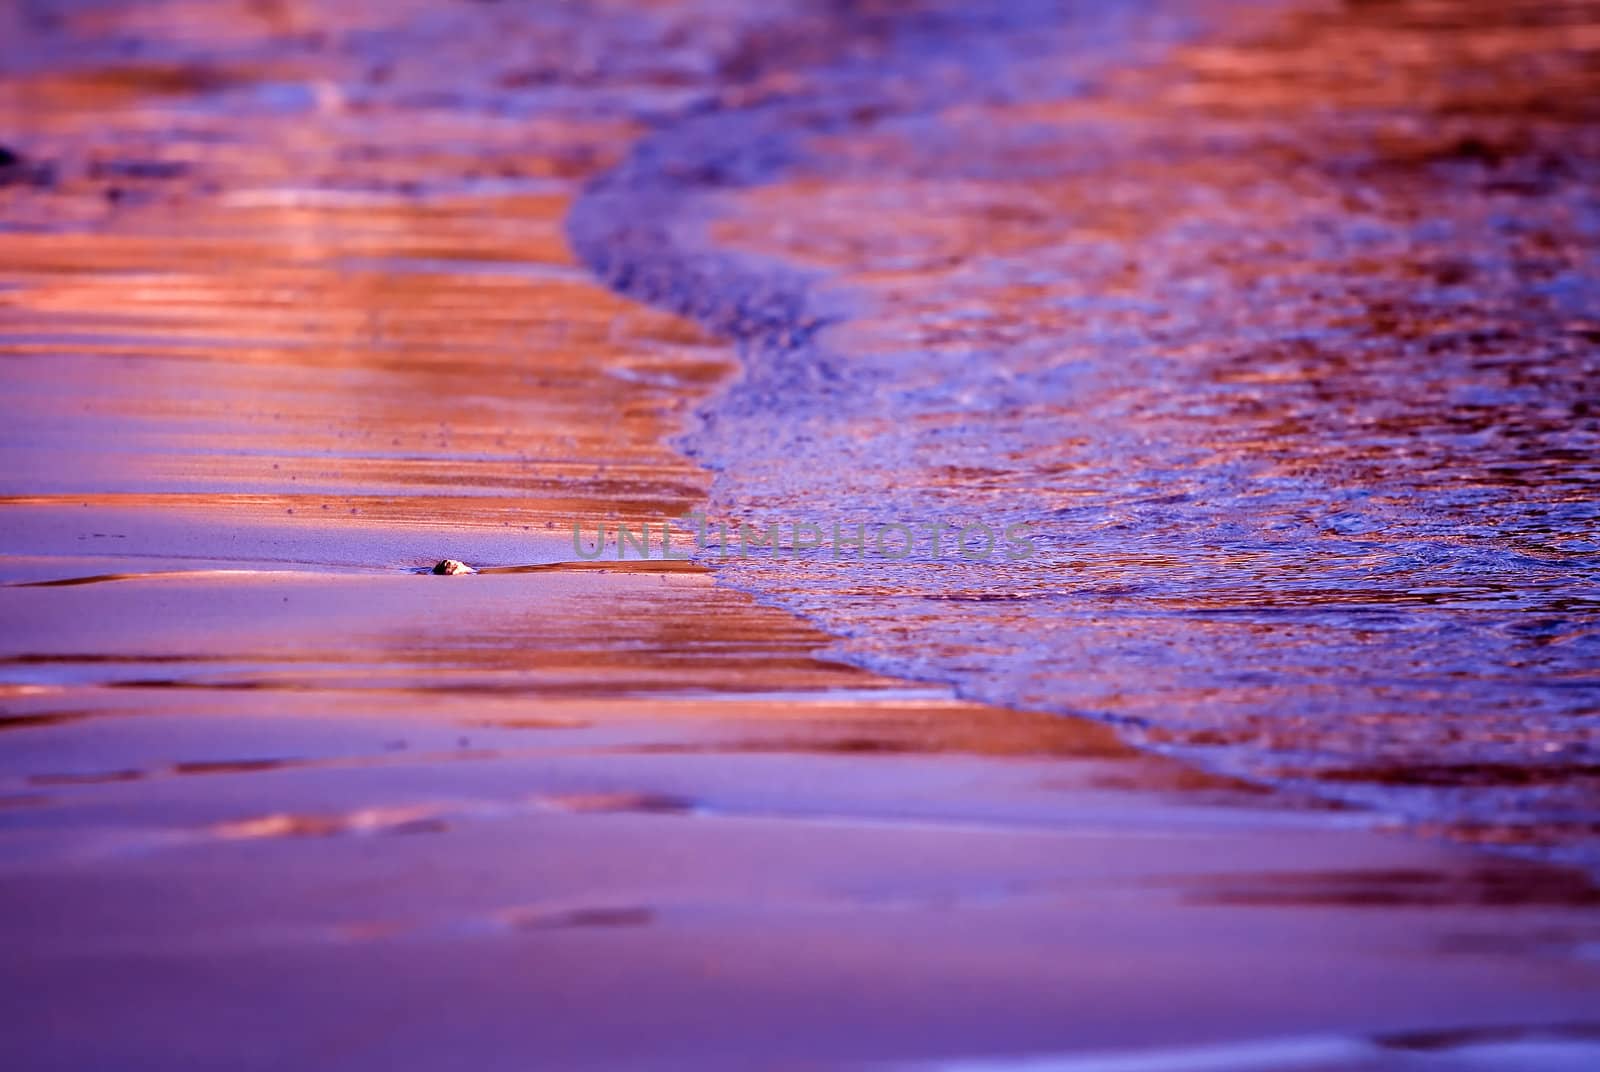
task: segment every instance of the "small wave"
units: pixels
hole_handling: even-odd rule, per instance
[[[1026,563],[741,560],[711,564],[721,579],[804,615],[836,634],[849,660],[906,679],[947,683],[972,700],[1105,720],[1137,743],[1228,775],[1364,807],[1448,838],[1600,868],[1600,583],[1593,530],[1600,517],[1600,366],[1588,345],[1595,293],[1592,116],[1561,103],[1592,96],[1594,73],[1565,44],[1563,15],[1453,1],[1321,9],[1223,5],[1206,25],[1163,4],[957,6],[931,2],[869,16],[838,9],[750,59],[752,84],[648,135],[572,207],[568,237],[587,266],[620,292],[694,318],[738,343],[744,372],[688,430],[686,448],[717,473],[711,508],[752,522],[818,516],[848,524],[882,519],[1034,525],[1040,554]],[[1451,74],[1467,53],[1501,57],[1484,72],[1519,90],[1483,101]],[[1472,771],[1470,779],[1396,776],[1406,771]],[[1385,65],[1349,51],[1377,41]]]

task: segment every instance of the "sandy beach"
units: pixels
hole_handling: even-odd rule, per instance
[[[659,524],[715,502],[715,471],[681,442],[731,383],[761,384],[730,337],[590,271],[565,229],[585,186],[621,164],[656,121],[709,94],[758,96],[783,82],[739,81],[737,60],[767,18],[626,5],[162,3],[22,6],[0,86],[0,141],[19,155],[0,188],[0,586],[0,1064],[9,1069],[467,1069],[1344,1070],[1591,1069],[1600,1058],[1600,893],[1583,871],[1484,850],[1385,813],[1218,774],[1131,744],[1111,723],[980,703],[952,683],[864,670],[862,646],[748,592],[749,562],[580,560],[572,526]],[[824,202],[799,180],[722,198],[727,246],[840,271],[849,245],[776,240],[750,221]],[[676,50],[702,30],[731,41],[704,70]],[[949,205],[941,218],[968,240],[983,229]],[[428,576],[442,558],[471,564],[474,575]],[[895,293],[891,267],[871,264],[866,281]],[[839,236],[865,226],[842,211]]]

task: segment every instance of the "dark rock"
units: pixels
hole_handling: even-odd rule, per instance
[[[473,568],[460,561],[452,559],[445,559],[436,564],[430,572],[434,575],[453,575],[470,574],[476,572]]]

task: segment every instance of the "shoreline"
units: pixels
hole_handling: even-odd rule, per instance
[[[728,347],[675,317],[638,307],[582,279],[560,236],[571,196],[637,133],[612,120],[563,124],[535,153],[488,107],[352,103],[358,81],[340,54],[284,44],[317,104],[232,131],[227,108],[294,94],[243,65],[176,81],[162,52],[67,77],[44,66],[32,146],[65,146],[61,187],[21,191],[0,218],[59,197],[61,223],[17,233],[0,279],[8,422],[0,579],[0,952],[12,963],[0,1062],[25,1070],[155,1062],[166,1068],[656,1068],[954,1069],[1103,1068],[1463,1068],[1502,1053],[1534,1070],[1593,1058],[1600,965],[1594,889],[1571,873],[1381,829],[1373,816],[1260,790],[1133,749],[1092,721],[1007,710],[845,664],[837,638],[686,563],[568,561],[563,523],[655,522],[704,502],[711,475],[671,445],[696,407],[737,373]],[[138,140],[178,119],[226,137],[171,178],[135,177],[113,205],[77,137]],[[443,187],[354,196],[347,191],[392,167]],[[403,54],[439,37],[356,4]],[[473,5],[453,16],[480,50],[503,34]],[[484,159],[513,172],[511,193],[463,173]],[[416,576],[446,556],[481,568],[477,577]],[[353,130],[370,139],[382,168],[342,150]],[[317,169],[250,171],[308,152]],[[223,16],[195,31],[253,33]]]
[[[791,519],[823,500],[837,520],[1030,528],[1030,567],[967,578],[914,553],[841,569],[835,556],[720,560],[720,579],[840,636],[849,659],[878,673],[952,683],[965,698],[1115,724],[1140,746],[1222,774],[1407,819],[1432,835],[1600,874],[1596,848],[1593,502],[1592,318],[1595,146],[1585,7],[1495,12],[1444,3],[1259,8],[1213,37],[1183,38],[1152,63],[1118,62],[1126,41],[1164,38],[1142,9],[1086,57],[1045,12],[1037,37],[997,36],[986,49],[915,15],[870,53],[912,84],[862,78],[857,53],[651,133],[577,202],[567,229],[583,259],[618,290],[737,338],[742,371],[680,443],[717,474],[707,512]],[[989,65],[996,51],[1017,59],[1002,79]]]

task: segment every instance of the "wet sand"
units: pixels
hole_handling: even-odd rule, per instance
[[[1060,1068],[1577,1068],[1593,1058],[1600,938],[1593,887],[1576,875],[1417,839],[1365,815],[1264,793],[1129,750],[1103,725],[984,706],[844,665],[827,635],[684,564],[573,564],[570,523],[671,518],[704,501],[710,478],[668,441],[737,368],[733,352],[698,328],[610,293],[575,264],[560,229],[580,183],[623,154],[636,127],[605,112],[528,127],[477,100],[398,91],[361,106],[349,53],[315,45],[316,35],[390,28],[397,57],[432,40],[429,5],[165,5],[29,31],[156,40],[132,57],[69,46],[0,88],[4,111],[55,177],[0,187],[0,354],[4,354],[0,595],[0,955],[6,963],[0,1058],[7,1068],[1024,1068],[1023,1056],[1080,1055]],[[453,40],[466,52],[496,40],[494,6],[462,5]],[[448,555],[491,571],[435,578],[415,572]],[[236,65],[182,61],[239,45]],[[1082,1054],[1151,1052],[1137,1067]],[[241,133],[234,110],[267,99]]]

